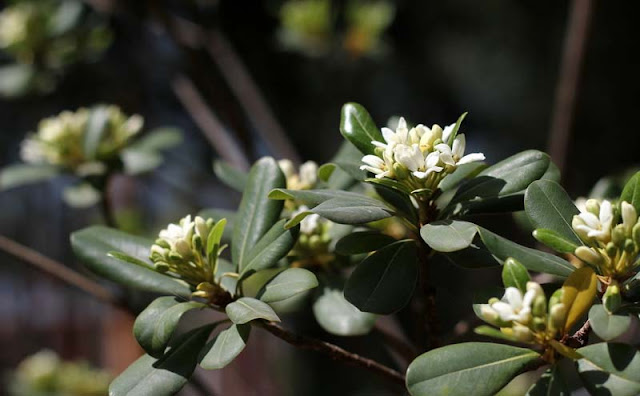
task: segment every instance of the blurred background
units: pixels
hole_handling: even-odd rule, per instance
[[[142,114],[146,130],[164,126],[178,127],[183,132],[183,143],[165,153],[163,165],[143,177],[118,176],[109,187],[119,226],[133,233],[152,236],[168,223],[206,207],[235,208],[240,197],[215,179],[211,160],[220,157],[243,169],[262,155],[327,162],[340,146],[339,120],[341,104],[351,100],[364,104],[380,127],[392,116],[403,116],[413,123],[448,125],[468,110],[464,126],[469,152],[483,152],[491,164],[526,148],[547,150],[561,168],[565,187],[574,198],[586,195],[599,178],[622,172],[639,163],[640,135],[632,122],[638,103],[640,58],[636,51],[638,2],[514,1],[329,0],[250,1],[216,0],[26,0],[2,2],[0,17],[0,167],[20,161],[20,142],[38,127],[39,119],[99,103],[117,104],[128,114]],[[65,359],[86,360],[116,375],[141,353],[131,335],[132,316],[109,306],[6,253],[0,251],[0,371],[7,373],[27,356],[47,347]],[[309,353],[295,351],[286,344],[259,334],[240,358],[224,371],[198,373],[208,391],[200,394],[196,385],[185,388],[184,394],[294,395],[323,394],[341,389],[342,394],[393,394],[373,377]],[[103,220],[98,207],[72,208],[61,197],[71,178],[64,177],[0,192],[0,234],[83,272],[70,249],[69,232]],[[466,338],[471,296],[478,279],[498,279],[495,270],[464,271],[444,264],[438,268],[439,298],[459,306],[443,314],[443,332]],[[374,335],[341,341],[322,332],[306,312],[290,319],[302,331],[360,350],[377,345]],[[509,218],[482,219],[504,235],[515,235],[522,242],[532,242]],[[393,361],[382,348],[366,352],[379,359]],[[141,308],[149,296],[129,295]],[[462,279],[451,283],[452,273]]]

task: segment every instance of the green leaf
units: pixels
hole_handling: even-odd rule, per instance
[[[572,393],[569,390],[557,364],[555,364],[549,368],[531,388],[527,392],[526,396],[568,396]]]
[[[243,297],[225,306],[225,311],[233,323],[238,324],[244,324],[257,319],[263,319],[269,321],[280,321],[279,317],[267,303],[250,297]]]
[[[398,216],[406,218],[411,224],[417,224],[419,221],[419,217],[418,212],[413,203],[410,195],[382,185],[376,185],[375,190],[380,198],[396,211]]]
[[[554,231],[548,229],[540,228],[535,230],[534,230],[532,235],[535,239],[558,252],[565,253],[573,253],[578,246],[573,243]]]
[[[223,368],[233,361],[242,351],[245,347],[250,333],[251,325],[235,325],[235,324],[223,331],[214,339],[208,343],[203,350],[200,365],[202,368],[212,370]]]
[[[161,294],[180,296],[188,299],[192,292],[185,284],[154,271],[148,258],[150,246],[154,243],[147,239],[131,235],[117,230],[102,226],[93,226],[71,233],[71,242],[74,253],[86,266],[94,272],[108,279],[126,286]],[[150,268],[144,268],[140,266],[108,256],[108,253],[113,251],[122,252],[148,264]]]
[[[434,250],[440,252],[452,252],[461,250],[467,248],[472,242],[479,228],[475,224],[463,221],[457,221],[447,220],[445,221],[439,221],[427,224],[421,228],[420,233],[423,240]]]
[[[566,319],[564,327],[565,332],[568,332],[576,321],[582,317],[591,307],[596,296],[597,288],[597,278],[595,272],[589,267],[582,267],[572,272],[565,281],[562,287],[562,302],[565,306],[567,310]]]
[[[625,312],[610,314],[606,311],[602,304],[594,304],[589,311],[589,320],[593,330],[602,340],[607,341],[613,340],[626,332],[629,328],[631,324],[631,316]]]
[[[132,143],[129,147],[138,151],[157,152],[169,149],[179,145],[183,141],[181,129],[173,127],[159,127],[148,132],[143,136]]]
[[[101,198],[101,193],[88,183],[80,183],[72,186],[65,187],[63,191],[63,198],[66,204],[74,208],[88,208],[100,202]]]
[[[157,298],[143,311],[139,314],[134,323],[133,332],[136,339],[142,348],[150,355],[156,357],[161,357],[175,330],[183,314],[193,309],[202,308],[206,308],[205,304],[192,301],[188,302],[182,302],[174,297],[165,296]]]
[[[223,232],[222,241],[226,242],[230,242],[232,237],[236,216],[236,212],[229,210],[213,208],[202,209],[198,214],[199,216],[206,220],[210,218],[217,222],[222,219],[226,219],[227,221]]]
[[[144,355],[131,365],[109,385],[109,395],[114,396],[164,396],[174,395],[185,385],[195,369],[198,361],[199,354],[214,326],[208,325],[193,330],[176,339],[170,348],[159,360],[148,355]]]
[[[247,173],[237,169],[234,166],[223,161],[217,160],[219,161],[214,161],[213,169],[216,176],[226,185],[234,190],[239,192],[243,192],[247,185],[249,176]]]
[[[458,187],[461,183],[476,176],[480,172],[487,167],[486,163],[482,162],[474,162],[472,163],[464,164],[457,167],[457,169],[452,173],[448,175],[440,182],[439,186],[440,190],[444,191],[448,191]]]
[[[235,265],[241,272],[249,262],[250,251],[268,230],[278,221],[283,205],[283,201],[272,200],[267,197],[268,192],[276,188],[283,188],[286,184],[286,180],[276,161],[272,158],[266,157],[257,161],[251,169],[246,190],[243,195],[234,226],[232,241],[232,258]]]
[[[363,312],[346,300],[341,290],[325,287],[322,293],[315,301],[312,307],[315,318],[322,328],[329,333],[340,336],[356,336],[368,334],[374,326],[377,318],[374,314]]]
[[[307,190],[294,190],[279,188],[280,189],[275,189],[269,193],[269,198],[277,200],[285,200],[289,199],[298,201],[303,204],[313,207],[333,198],[341,198],[355,200],[360,200],[370,202],[372,204],[384,205],[380,202],[363,194],[345,191],[325,189]]]
[[[52,166],[46,165],[14,164],[4,167],[0,172],[0,190],[3,190],[18,187],[24,185],[45,181],[50,179],[59,175],[60,171],[58,168]]]
[[[558,183],[560,183],[561,178],[561,174],[559,169],[556,164],[551,161],[550,161],[548,169],[542,177],[541,180],[547,180],[552,181]]]
[[[107,129],[109,120],[109,110],[108,106],[102,105],[97,105],[92,108],[90,112],[84,136],[83,149],[86,158],[91,159],[96,159],[98,154],[98,149],[104,133]]]
[[[493,395],[503,387],[527,365],[539,358],[539,354],[531,350],[498,344],[473,342],[452,345],[430,351],[420,356],[410,364],[407,373],[406,384],[410,394],[414,396],[463,395],[485,396]]]
[[[452,131],[449,137],[447,144],[451,147],[459,131],[461,124],[466,117],[468,113],[466,112],[465,112],[458,118]]]
[[[375,147],[371,142],[376,141],[384,142],[382,134],[380,130],[376,125],[365,108],[359,104],[355,103],[347,103],[342,107],[340,125],[340,131],[342,135],[364,154],[373,154]]]
[[[511,342],[516,341],[513,337],[509,336],[497,329],[493,327],[485,325],[482,325],[475,328],[474,331],[476,334],[484,336],[489,337],[506,340]],[[479,304],[474,304],[474,312],[476,307]],[[482,319],[478,313],[475,314],[481,319]]]
[[[542,228],[551,230],[560,235],[565,240],[575,245],[579,246],[583,243],[574,231],[571,224],[574,215],[579,214],[579,210],[575,206],[565,190],[556,182],[545,180],[540,180],[532,183],[527,189],[525,196],[525,210],[535,228]]]
[[[328,182],[331,176],[335,170],[337,166],[333,163],[325,163],[318,168],[318,178],[324,182]]]
[[[227,221],[223,218],[216,222],[210,231],[206,241],[206,251],[208,256],[211,255],[217,257],[219,250],[222,238]]]
[[[640,213],[640,172],[636,172],[627,182],[624,188],[620,197],[620,201],[625,201],[633,205],[638,213]]]
[[[478,227],[479,234],[486,248],[499,260],[504,261],[509,257],[513,257],[531,271],[541,272],[564,277],[569,275],[576,269],[569,262],[551,254],[522,246],[487,230],[482,227]]]
[[[247,263],[239,274],[244,275],[253,271],[257,271],[274,266],[281,258],[285,257],[297,242],[299,231],[299,227],[286,229],[285,228],[286,219],[282,219],[273,225],[269,231],[260,239],[250,251],[247,257]]]
[[[150,172],[162,164],[163,160],[162,155],[157,152],[151,151],[132,149],[134,148],[127,148],[121,152],[120,157],[123,164],[125,173],[129,175],[138,175]]]
[[[528,150],[510,157],[496,164],[485,169],[472,179],[460,187],[453,199],[451,203],[456,203],[475,199],[509,195],[524,191],[532,182],[541,178],[547,170],[550,160],[546,154],[536,150]]]
[[[392,215],[392,210],[380,202],[372,199],[362,199],[334,198],[323,202],[312,209],[298,214],[287,222],[286,227],[290,228],[298,224],[307,216],[313,213],[339,224],[352,224],[350,225],[364,224],[393,216]]]
[[[314,288],[318,286],[318,281],[315,275],[311,272],[302,268],[289,268],[278,274],[265,285],[263,291],[258,298],[265,303],[272,303],[285,300],[289,298]]]
[[[414,241],[398,241],[379,250],[364,259],[354,270],[346,284],[344,294],[346,299],[362,311],[381,314],[390,314],[404,307],[410,299],[416,286],[418,274],[417,248]]]
[[[507,258],[503,264],[502,277],[503,284],[505,288],[510,287],[514,287],[518,289],[523,293],[527,292],[526,291],[526,284],[530,281],[530,277],[528,271],[523,265],[512,258]]]
[[[361,231],[348,234],[339,240],[336,245],[335,250],[338,253],[344,255],[353,255],[371,252],[382,248],[396,241],[393,237],[376,231]]]
[[[640,394],[640,353],[632,346],[624,344],[608,343],[598,343],[581,348],[577,351],[584,357],[577,362],[578,372],[587,390],[594,395],[633,396]]]

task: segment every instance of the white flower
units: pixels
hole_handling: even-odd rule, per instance
[[[403,165],[412,172],[418,171],[424,164],[424,157],[417,144],[415,145],[409,146],[402,144],[398,144],[394,149],[394,155],[395,161]]]
[[[288,159],[282,159],[278,161],[278,164],[281,170],[287,179],[288,179],[295,175],[295,169],[294,165],[292,161]]]
[[[191,219],[191,215],[188,215],[180,220],[179,224],[169,224],[167,228],[159,232],[159,237],[164,240],[170,245],[172,249],[175,249],[177,245],[183,245],[183,241],[191,245],[191,239],[193,235],[195,224]]]
[[[521,290],[514,287],[508,287],[505,291],[503,298],[499,301],[489,304],[490,308],[494,310],[502,321],[509,322],[514,321],[519,323],[526,324],[531,320],[531,306],[535,297],[540,293],[539,286],[533,282],[528,282],[527,287],[527,291],[523,297]]]
[[[621,202],[621,211],[623,224],[627,230],[628,233],[630,233],[632,229],[638,221],[638,217],[637,212],[634,206],[625,201]]]
[[[419,177],[417,178],[423,179],[427,177],[430,173],[435,172],[437,173],[442,171],[443,167],[437,165],[440,163],[440,153],[436,151],[429,153],[425,159],[425,171],[423,172],[419,171],[413,172],[414,176]]]
[[[461,165],[473,162],[485,160],[485,156],[481,153],[475,153],[464,155],[466,144],[466,139],[464,134],[458,134],[454,140],[452,147],[445,143],[438,144],[435,148],[441,153],[440,158],[443,163],[447,165],[454,166]]]
[[[442,133],[442,141],[446,144],[448,144],[449,139],[451,135],[452,134],[456,124],[454,123],[445,127]]]
[[[428,152],[432,151],[435,143],[442,140],[442,136],[443,130],[438,124],[434,124],[431,129],[424,127],[423,125],[419,125],[419,127],[423,127],[425,129],[419,142],[420,148],[422,152]]]
[[[372,141],[372,144],[378,147],[387,148],[394,148],[398,144],[410,144],[409,139],[409,131],[407,128],[406,122],[404,118],[400,116],[395,132],[389,128],[383,127],[381,130],[383,137],[386,143],[376,141]]]
[[[304,234],[310,235],[315,233],[319,229],[320,225],[323,220],[318,214],[308,214],[300,223],[300,231]],[[302,205],[293,213],[292,217],[294,217],[301,213],[309,211],[309,207]]]
[[[318,166],[315,162],[311,161],[307,161],[301,165],[299,169],[299,173],[300,183],[307,188],[312,188],[317,182],[317,176]]]
[[[574,216],[572,220],[572,227],[581,238],[586,241],[592,238],[605,243],[609,242],[611,238],[611,231],[613,219],[613,209],[611,203],[605,199],[599,206],[599,213],[597,215],[589,211],[586,211]]]
[[[368,171],[374,174],[376,178],[393,177],[393,155],[390,147],[383,152],[383,159],[377,156],[373,155],[365,155],[361,160],[367,165],[362,165],[359,169]]]

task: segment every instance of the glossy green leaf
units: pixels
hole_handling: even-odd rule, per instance
[[[420,231],[421,238],[434,250],[440,252],[452,252],[461,250],[467,248],[472,242],[479,228],[475,224],[463,221],[455,221],[447,220],[430,223],[423,226]]]
[[[279,189],[275,189],[269,193],[269,199],[282,200],[290,199],[295,200],[310,207],[313,207],[331,199],[337,198],[363,201],[368,202],[372,205],[377,205],[384,206],[383,203],[366,195],[353,192],[327,189],[305,190],[292,190],[280,188]]]
[[[145,354],[131,365],[109,385],[109,395],[114,396],[170,396],[178,392],[187,382],[193,373],[197,364],[200,352],[213,328],[211,324],[188,332],[174,341],[169,349],[161,358],[157,359]]]
[[[487,164],[483,162],[474,162],[472,163],[464,164],[457,167],[457,168],[453,173],[449,174],[440,182],[439,186],[440,190],[444,191],[448,191],[458,187],[463,182],[476,176],[480,172],[487,167]]]
[[[134,236],[117,230],[102,226],[93,226],[71,233],[71,242],[74,253],[89,269],[105,278],[129,287],[167,295],[181,296],[186,298],[190,298],[191,290],[185,284],[154,271],[148,258],[150,248],[153,242],[145,238]],[[150,268],[146,268],[108,256],[108,253],[114,251],[122,252],[148,264]]]
[[[347,103],[342,107],[340,125],[340,131],[342,135],[364,154],[373,154],[375,147],[371,142],[376,141],[384,142],[381,131],[376,125],[365,108],[359,104],[355,103]]]
[[[631,316],[625,312],[610,314],[606,311],[602,304],[594,304],[589,311],[589,319],[591,327],[598,337],[605,341],[609,341],[614,339],[625,333],[629,328],[631,324]]]
[[[535,239],[558,252],[565,253],[573,253],[578,246],[571,241],[564,239],[564,237],[554,231],[548,229],[540,228],[535,230],[534,230],[532,234]]]
[[[356,336],[368,334],[374,326],[377,318],[374,314],[363,312],[346,300],[342,290],[334,289],[327,287],[315,301],[312,307],[314,315],[317,321],[324,330],[332,334],[340,336]]]
[[[96,159],[98,154],[98,149],[104,133],[107,130],[109,121],[109,110],[108,106],[102,105],[97,105],[92,108],[90,112],[89,117],[84,135],[83,147],[84,155],[89,159]]]
[[[547,370],[533,386],[527,392],[526,396],[569,396],[571,393],[567,386],[567,385],[557,364],[555,364]]]
[[[580,213],[564,189],[558,183],[547,180],[540,180],[532,183],[527,189],[525,195],[525,210],[535,228],[539,228],[548,229],[558,234],[564,239],[575,245],[579,246],[583,243],[574,231],[571,224],[573,216]]]
[[[503,265],[502,274],[502,278],[503,284],[505,288],[510,287],[514,287],[518,289],[525,294],[526,290],[526,284],[530,281],[530,277],[528,272],[526,268],[520,263],[516,260],[510,257],[505,260]]]
[[[318,286],[318,281],[316,277],[312,272],[302,268],[289,268],[278,274],[265,285],[263,290],[259,297],[260,300],[268,303],[272,303],[285,300],[299,294]]]
[[[523,191],[534,181],[540,179],[544,174],[548,168],[550,160],[546,154],[536,150],[528,150],[510,157],[496,164],[485,169],[474,178],[462,185],[452,200],[453,203],[461,202],[479,198],[483,198],[508,195]]]
[[[24,185],[36,183],[48,180],[59,175],[60,171],[58,168],[52,166],[44,165],[16,164],[5,167],[0,170],[0,190],[3,190],[18,187]]]
[[[541,272],[564,277],[569,275],[576,269],[570,263],[563,259],[548,253],[522,246],[487,230],[481,227],[478,227],[479,234],[486,248],[499,260],[504,261],[509,257],[513,257],[531,271]]]
[[[587,390],[594,395],[629,396],[635,396],[640,394],[640,353],[631,345],[611,343],[598,343],[581,348],[577,351],[584,357],[577,362],[578,372]]]
[[[252,247],[247,257],[247,262],[240,274],[243,275],[253,271],[257,271],[274,266],[280,259],[286,256],[296,243],[298,237],[299,231],[298,227],[286,229],[284,227],[287,220],[283,219],[273,225],[269,231]]]
[[[282,201],[269,199],[267,195],[271,190],[284,187],[286,183],[285,178],[277,163],[273,158],[265,157],[256,162],[251,169],[247,185],[235,220],[232,241],[232,258],[235,265],[241,272],[249,262],[250,251],[268,230],[278,221],[283,205]]]
[[[489,337],[500,339],[513,342],[516,341],[514,338],[503,333],[497,328],[485,325],[481,325],[474,329],[474,333],[484,336]],[[476,314],[481,320],[482,318],[477,312]],[[474,304],[474,312],[476,307],[479,304]]]
[[[279,317],[267,303],[250,297],[242,297],[226,306],[225,311],[233,323],[238,324],[244,324],[257,319],[263,319],[269,321],[280,321]]]
[[[545,173],[542,177],[541,180],[547,180],[552,181],[558,183],[560,183],[561,179],[561,174],[559,169],[556,164],[551,161],[550,162],[546,172]]]
[[[393,211],[378,201],[372,200],[368,200],[341,198],[334,198],[323,202],[310,210],[299,213],[286,223],[286,227],[289,228],[296,226],[307,216],[314,213],[335,223],[355,225],[364,224],[393,216],[392,215]]]
[[[134,324],[133,331],[135,338],[145,351],[148,354],[155,357],[161,357],[173,334],[183,314],[191,310],[206,307],[206,305],[198,302],[192,301],[184,302],[174,297],[167,296],[157,298],[144,310],[138,316]]]
[[[251,330],[251,326],[247,324],[243,325],[234,325],[221,332],[211,341],[206,345],[202,352],[200,365],[202,368],[211,370],[223,368],[233,361],[242,351],[245,347]]]
[[[620,197],[620,201],[625,201],[633,205],[638,213],[640,213],[640,172],[638,172],[628,180],[624,188]]]
[[[503,387],[523,369],[528,364],[539,358],[539,354],[529,349],[497,344],[472,342],[452,345],[430,351],[420,356],[411,363],[407,371],[406,384],[410,394],[414,396],[462,395],[487,396],[493,395]]]
[[[465,112],[458,118],[450,135],[447,144],[450,146],[452,146],[455,139],[459,131],[461,125],[463,121],[466,117],[468,113],[466,112]]]
[[[372,252],[373,251],[378,250],[396,241],[393,237],[382,233],[378,231],[361,231],[348,234],[338,241],[335,248],[336,252],[343,255],[352,255]]]
[[[410,299],[416,286],[418,274],[417,248],[414,241],[400,241],[380,249],[363,260],[354,270],[346,284],[344,294],[346,299],[362,311],[381,314],[390,314],[404,307]]]
[[[227,222],[224,229],[222,239],[223,242],[230,242],[232,237],[236,215],[235,211],[213,208],[208,208],[202,210],[197,214],[206,220],[210,218],[217,222],[224,218]]]
[[[217,160],[219,161],[214,161],[213,169],[216,176],[226,185],[234,190],[239,192],[243,192],[247,185],[249,176],[247,173],[236,168],[234,166],[223,161]]]

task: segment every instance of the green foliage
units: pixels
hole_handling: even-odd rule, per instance
[[[389,236],[376,231],[362,231],[349,234],[345,236],[336,243],[336,252],[343,255],[352,255],[371,252],[382,248],[396,241],[395,239]]]
[[[201,360],[200,364],[202,368],[211,370],[224,368],[238,356],[244,349],[250,333],[251,325],[237,325],[235,324],[219,333],[214,339],[207,343],[201,354]]]
[[[625,344],[607,343],[598,343],[581,348],[577,351],[584,357],[576,363],[581,378],[586,388],[595,395],[632,396],[640,393],[640,354],[634,347]]]
[[[626,201],[634,206],[637,212],[640,213],[640,172],[638,172],[628,180],[624,188],[620,197],[620,201]]]
[[[325,287],[322,292],[313,305],[314,316],[323,329],[332,334],[340,336],[357,336],[369,333],[375,324],[377,316],[370,313],[361,311],[345,299],[342,290]]]
[[[230,320],[234,323],[239,325],[244,324],[257,319],[263,319],[269,321],[280,321],[277,315],[269,305],[259,300],[248,297],[243,297],[227,305],[225,310]]]
[[[259,299],[267,303],[272,303],[286,300],[301,293],[305,292],[318,286],[318,281],[315,275],[311,272],[302,268],[289,268],[279,273],[264,286],[264,290],[259,294]]]
[[[631,316],[624,312],[610,314],[601,304],[594,304],[589,311],[589,320],[594,333],[604,341],[610,341],[624,334],[630,327],[632,320]]]
[[[360,151],[365,154],[373,154],[375,147],[371,142],[374,141],[383,141],[383,138],[379,128],[378,128],[365,108],[357,103],[347,103],[342,108],[340,123],[340,131],[344,138],[353,144]]]
[[[48,180],[59,175],[60,170],[54,166],[44,165],[18,164],[5,167],[0,171],[0,190],[8,189],[39,182]]]

